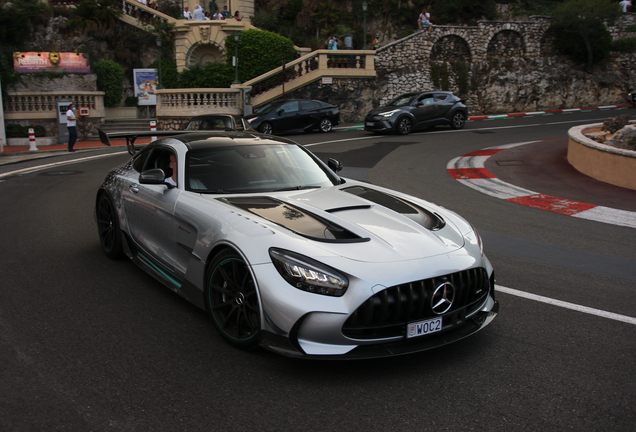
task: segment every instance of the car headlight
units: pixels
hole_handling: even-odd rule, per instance
[[[480,235],[474,226],[471,225],[471,227],[474,233],[478,244],[480,249],[481,255],[485,254],[484,253],[483,243],[482,239]]]
[[[294,287],[307,292],[338,297],[342,296],[345,292],[348,286],[348,279],[337,271],[327,266],[307,257],[291,252],[278,249],[269,249],[270,256],[275,267],[281,276]]]
[[[380,113],[377,115],[387,118],[392,116],[400,110],[396,109],[391,111]]]
[[[256,118],[256,117],[248,119],[247,118],[247,122],[251,124]]]

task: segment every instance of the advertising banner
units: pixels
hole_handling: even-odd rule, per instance
[[[90,67],[88,66],[87,59],[80,53],[36,52],[14,52],[13,58],[14,60],[14,71],[20,73],[78,73],[85,74],[90,73]]]
[[[157,69],[134,69],[135,96],[138,97],[138,106],[152,106],[156,105],[156,95],[155,91],[157,87]]]

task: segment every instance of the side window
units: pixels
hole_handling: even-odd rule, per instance
[[[315,109],[320,107],[320,105],[318,102],[312,101],[302,101],[300,102],[301,110],[308,110]]]
[[[435,99],[433,95],[432,94],[428,94],[421,97],[420,96],[419,102],[420,104],[425,105],[431,104],[435,102]]]
[[[443,101],[447,99],[448,98],[448,94],[435,94],[435,96],[439,101]]]
[[[299,105],[298,101],[292,101],[284,104],[279,108],[283,110],[287,113],[292,112],[297,112],[299,109]]]
[[[141,173],[144,169],[144,166],[150,153],[150,149],[145,149],[140,152],[134,159],[132,166],[134,170]]]

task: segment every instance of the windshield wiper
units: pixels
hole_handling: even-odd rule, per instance
[[[307,185],[309,186],[296,186],[285,188],[277,189],[273,190],[273,192],[284,191],[303,190],[308,189],[320,188],[320,186],[313,186]]]

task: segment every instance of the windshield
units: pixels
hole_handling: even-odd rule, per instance
[[[418,94],[412,93],[410,94],[405,94],[398,97],[389,104],[389,106],[402,106],[411,105],[412,101],[416,98]]]
[[[269,192],[285,190],[296,190],[331,186],[338,183],[338,177],[310,153],[301,147],[282,144],[267,144],[263,145],[231,146],[192,150],[188,154],[186,165],[186,183],[189,190],[204,193],[248,193]]]

